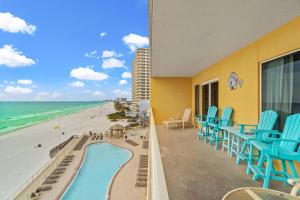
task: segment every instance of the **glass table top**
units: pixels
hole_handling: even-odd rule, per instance
[[[299,200],[300,198],[300,197],[291,196],[291,195],[278,191],[266,189],[258,188],[253,188],[249,187],[251,188],[241,188],[233,190],[226,194],[223,198],[223,200]]]

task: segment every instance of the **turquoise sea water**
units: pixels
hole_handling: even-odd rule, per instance
[[[93,107],[104,104],[104,101],[100,101],[96,102],[0,102],[0,136],[11,131],[29,126],[61,116],[77,112]]]
[[[67,190],[62,197],[61,200],[107,200],[106,196],[111,182],[113,177],[125,162],[129,160],[131,156],[131,152],[129,150],[117,147],[108,143],[98,143],[89,145],[83,162],[81,167],[73,181]]]

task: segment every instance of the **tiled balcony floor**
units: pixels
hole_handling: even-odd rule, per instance
[[[250,186],[262,187],[262,182],[252,182],[252,176],[246,174],[246,163],[238,166],[235,163],[235,157],[230,158],[227,153],[220,150],[216,151],[213,146],[209,146],[208,144],[204,144],[203,140],[197,141],[196,137],[197,129],[190,128],[185,130],[179,129],[168,129],[157,126],[157,132],[166,179],[169,196],[171,200],[219,200],[229,191],[236,188]],[[289,187],[285,186],[280,182],[271,181],[271,188],[274,189],[286,192],[290,191]]]

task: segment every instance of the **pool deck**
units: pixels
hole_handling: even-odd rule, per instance
[[[136,177],[139,161],[139,155],[143,155],[148,154],[148,149],[143,149],[142,144],[143,140],[139,138],[140,135],[147,136],[147,129],[143,130],[132,131],[128,134],[130,139],[138,143],[138,146],[133,146],[127,143],[123,138],[119,139],[112,138],[114,139],[104,137],[103,140],[91,140],[90,136],[88,140],[84,145],[82,149],[78,151],[72,151],[69,155],[74,155],[74,159],[69,166],[66,166],[66,170],[54,184],[51,183],[52,189],[47,191],[41,192],[38,199],[45,200],[58,200],[62,195],[65,190],[73,179],[81,164],[84,157],[85,149],[89,144],[101,142],[107,142],[117,146],[129,149],[133,153],[133,157],[127,162],[115,176],[110,189],[110,199],[112,200],[125,199],[123,200],[140,199],[146,199],[146,187],[135,187]]]

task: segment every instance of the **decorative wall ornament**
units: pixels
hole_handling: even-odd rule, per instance
[[[229,88],[232,90],[237,88],[238,85],[241,88],[243,84],[243,80],[238,77],[237,73],[233,72],[231,72],[228,79],[228,83],[227,83]]]

